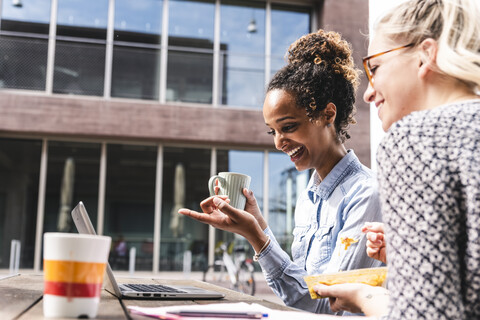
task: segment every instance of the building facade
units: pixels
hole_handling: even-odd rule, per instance
[[[290,244],[296,195],[308,182],[308,172],[297,172],[287,156],[276,151],[263,121],[262,108],[265,86],[273,74],[283,66],[285,51],[295,39],[320,27],[341,32],[353,45],[357,65],[367,50],[364,35],[368,26],[368,3],[360,0],[337,1],[237,0],[54,0],[16,1],[2,0],[0,16],[0,181],[0,268],[8,268],[11,240],[16,239],[21,241],[21,268],[41,270],[43,233],[57,231],[76,232],[68,215],[78,201],[83,201],[99,234],[112,236],[113,243],[110,261],[115,270],[126,269],[130,247],[136,249],[136,269],[154,271],[181,270],[185,252],[192,253],[192,270],[201,270],[213,258],[215,245],[219,240],[231,241],[233,236],[177,215],[179,206],[199,210],[199,202],[208,196],[207,182],[210,176],[221,171],[243,172],[252,176],[252,189],[271,227],[286,248]],[[357,125],[351,129],[352,139],[347,143],[367,166],[370,162],[368,107],[357,97]]]

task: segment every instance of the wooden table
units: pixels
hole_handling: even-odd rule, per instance
[[[145,317],[131,314],[127,311],[127,306],[157,307],[175,305],[184,305],[218,303],[227,303],[238,302],[257,303],[272,309],[281,310],[294,310],[294,309],[265,300],[196,280],[150,279],[138,278],[134,279],[122,278],[117,278],[118,283],[155,283],[179,285],[191,285],[207,289],[221,292],[225,294],[225,298],[217,300],[121,300],[103,289],[102,292],[97,319],[149,319]],[[44,319],[43,314],[43,275],[28,275],[22,274],[14,276],[0,279],[0,319],[4,320],[9,319]]]

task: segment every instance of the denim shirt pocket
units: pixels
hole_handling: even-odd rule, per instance
[[[297,259],[302,259],[302,261],[304,261],[306,256],[306,248],[307,244],[305,238],[306,235],[309,228],[309,226],[296,226],[293,231],[293,240],[291,248],[292,256],[294,261],[297,261]]]
[[[333,232],[334,224],[333,224],[319,228],[315,235],[315,240],[313,241],[310,255],[312,256],[312,266],[315,268],[320,268],[331,259],[332,254],[333,250]]]

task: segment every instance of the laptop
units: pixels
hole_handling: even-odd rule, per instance
[[[109,263],[107,263],[106,270],[106,276],[104,280],[105,285],[105,289],[119,298],[136,299],[182,299],[186,300],[195,299],[222,299],[225,295],[221,293],[204,289],[191,286],[178,286],[155,284],[118,284],[114,276]],[[72,211],[72,218],[79,233],[86,234],[96,234],[85,207],[81,201]]]

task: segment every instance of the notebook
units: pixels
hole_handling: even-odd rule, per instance
[[[110,266],[107,262],[106,271],[106,276],[104,280],[105,285],[105,289],[119,298],[140,299],[222,299],[225,295],[221,293],[204,289],[191,286],[178,286],[155,284],[118,284],[114,276]],[[88,234],[96,234],[85,207],[81,201],[72,211],[72,218],[79,233]]]

